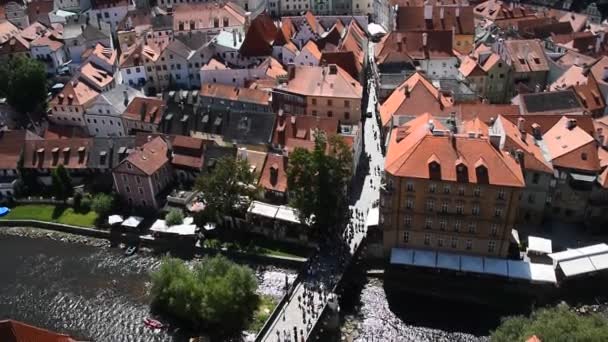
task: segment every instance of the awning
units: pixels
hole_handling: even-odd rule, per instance
[[[171,226],[167,226],[165,220],[157,220],[149,230],[160,233],[171,234],[183,236],[187,236],[194,235],[196,230],[196,225],[186,223],[186,219],[184,224]]]
[[[132,228],[136,228],[140,225],[143,220],[143,218],[141,217],[135,216],[131,216],[122,222],[122,226]]]
[[[275,218],[279,220],[300,224],[300,222],[296,209],[286,206],[279,206],[278,210],[277,210]]]
[[[580,174],[572,173],[571,172],[571,176],[574,180],[586,182],[593,182],[595,181],[597,177],[596,176]]]
[[[533,236],[528,236],[528,246],[527,251],[539,254],[552,254],[552,240]]]
[[[253,201],[250,206],[248,210],[249,213],[274,219],[278,210],[278,206],[265,203],[257,201]]]
[[[118,215],[112,215],[108,217],[108,224],[112,225],[123,222],[124,220],[122,216]]]

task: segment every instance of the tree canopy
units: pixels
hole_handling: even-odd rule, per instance
[[[73,194],[73,188],[71,178],[62,164],[61,163],[58,167],[52,170],[52,184],[53,192],[56,198],[64,200]]]
[[[6,97],[9,104],[15,108],[19,113],[30,113],[38,110],[44,112],[47,95],[47,84],[45,68],[40,62],[34,59],[18,57],[6,63],[0,63],[0,95]]]
[[[184,216],[182,211],[180,209],[176,208],[172,208],[167,214],[165,218],[165,221],[168,226],[179,225],[183,223]]]
[[[567,305],[560,305],[554,308],[541,309],[532,313],[530,317],[518,316],[506,318],[496,330],[492,332],[491,339],[492,342],[506,342],[525,341],[535,334],[541,341],[608,341],[608,320],[597,314],[593,314],[584,316],[576,314],[569,309]]]
[[[105,216],[109,214],[113,207],[113,198],[111,195],[103,193],[98,193],[92,200],[91,208],[100,216]]]
[[[333,136],[328,141],[322,133],[315,133],[315,147],[312,152],[298,147],[289,155],[289,164],[287,172],[290,204],[299,211],[300,219],[306,222],[309,218],[315,217],[311,223],[318,227],[332,228],[341,223],[348,207],[346,192],[351,177],[352,155],[350,149],[340,136]]]
[[[221,255],[204,259],[191,269],[181,259],[165,258],[162,262],[158,270],[151,274],[152,282],[151,294],[153,299],[153,304],[165,312],[196,327],[212,327],[217,328],[224,333],[240,332],[252,315],[258,304],[257,281],[253,271],[248,267],[235,264]]]
[[[244,160],[228,157],[218,159],[212,170],[208,173],[202,174],[196,181],[195,187],[202,192],[202,196],[207,206],[206,210],[223,215],[231,215],[246,207],[249,203],[242,203],[244,198],[251,198],[256,194],[257,190],[255,183],[255,175],[250,169],[249,164]]]

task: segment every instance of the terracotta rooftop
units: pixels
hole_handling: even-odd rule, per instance
[[[15,170],[17,169],[26,138],[26,130],[15,130],[13,131],[0,131],[0,169],[5,170]]]
[[[288,158],[282,155],[272,153],[268,153],[259,181],[259,185],[266,190],[269,190],[283,193],[287,191],[287,176],[286,171],[288,164]]]
[[[30,43],[30,46],[44,46],[48,47],[52,52],[56,51],[60,49],[64,46],[63,42],[55,39],[53,38],[51,33],[50,32],[46,34],[42,36],[41,36]]]
[[[128,162],[139,169],[147,175],[152,175],[167,163],[169,162],[168,155],[167,156],[168,148],[166,141],[161,137],[155,137],[141,147],[137,148],[126,158],[124,162]]]
[[[6,42],[11,38],[19,33],[19,29],[17,27],[7,20],[1,20],[0,23],[0,44],[4,44]]]
[[[217,3],[203,3],[181,4],[174,6],[173,19],[173,29],[175,32],[182,31],[205,30],[214,28],[214,19],[218,19],[220,27],[223,27],[223,20],[228,19],[228,26],[237,26],[244,25],[246,20],[246,15],[243,9],[231,1],[221,5]],[[193,23],[194,28],[190,28]]]
[[[407,115],[416,116],[428,112],[438,114],[443,111],[448,107],[452,107],[453,104],[451,100],[443,95],[433,84],[420,73],[417,72],[412,75],[396,88],[380,107],[379,112],[381,120],[382,126],[388,126],[394,115]]]
[[[519,118],[525,118],[525,124],[524,122],[525,131],[529,134],[533,134],[534,132],[533,126],[537,127],[541,134],[544,134],[557,124],[564,116],[569,119],[573,119],[577,120],[577,126],[579,127],[592,136],[594,133],[594,128],[593,119],[591,116],[583,115],[562,115],[558,114],[546,115],[540,115],[527,115],[523,116],[519,115],[504,115],[505,118],[515,124],[518,123]]]
[[[67,335],[57,333],[20,322],[12,320],[0,321],[0,341],[7,342],[76,342]]]
[[[469,77],[484,76],[486,75],[486,71],[478,64],[478,60],[476,58],[468,56],[464,56],[461,60],[461,64],[459,68],[459,72],[465,77]]]
[[[121,68],[125,68],[137,66],[143,66],[143,62],[144,62],[142,53],[143,45],[142,43],[135,43],[125,49],[121,54],[119,60],[119,65]]]
[[[272,46],[279,31],[271,17],[266,13],[264,12],[252,20],[239,51],[242,56],[269,56],[272,52]]]
[[[83,106],[87,104],[99,95],[99,92],[89,86],[83,82],[76,80],[74,80],[67,83],[61,92],[50,101],[50,106],[57,105],[64,105]]]
[[[129,104],[122,115],[125,118],[130,120],[141,121],[149,123],[159,124],[164,113],[165,103],[161,100],[156,98],[140,97],[135,97]]]
[[[324,67],[320,66],[295,66],[293,70],[293,76],[286,85],[281,85],[281,88],[291,92],[306,96],[319,96],[343,98],[351,98],[360,99],[362,95],[362,88],[358,81],[337,65],[329,65]]]
[[[225,64],[220,62],[216,59],[215,58],[211,58],[207,63],[201,67],[201,70],[219,70],[228,69]]]
[[[529,40],[510,40],[504,41],[504,46],[511,61],[512,66],[516,72],[525,72],[548,71],[549,67],[544,48],[538,40],[533,39]]]
[[[31,140],[25,142],[24,163],[24,168],[39,169],[53,169],[62,164],[66,169],[83,169],[87,168],[88,153],[92,145],[92,140],[87,138],[66,138],[68,139],[44,140]]]
[[[555,60],[556,63],[562,66],[568,66],[576,65],[580,66],[587,65],[592,65],[596,60],[595,58],[582,54],[572,50],[567,50],[562,56]]]
[[[114,65],[116,63],[117,57],[117,50],[110,48],[108,48],[103,45],[99,43],[97,43],[94,48],[91,54],[97,57],[101,60],[110,65]]]
[[[473,6],[433,6],[430,19],[425,17],[425,6],[399,6],[397,14],[397,30],[403,31],[434,30],[450,30],[454,29],[455,34],[470,35],[475,34]]]
[[[321,52],[318,47],[316,43],[312,40],[309,40],[302,48],[301,53],[308,51],[310,55],[312,55],[316,60],[320,60],[321,58]]]
[[[585,29],[588,19],[588,17],[584,14],[565,11],[560,10],[556,9],[549,9],[547,16],[553,17],[557,19],[558,21],[563,22],[568,22],[571,24],[572,28],[575,32],[583,31]]]
[[[307,11],[304,15],[306,24],[310,27],[312,32],[320,36],[322,34],[326,31],[325,30],[321,24],[318,21],[315,16],[311,11]]]
[[[518,18],[534,15],[531,11],[522,6],[518,5],[513,6],[510,3],[499,0],[489,0],[476,5],[474,11],[475,15],[494,21],[495,20]]]
[[[543,135],[543,140],[547,147],[552,162],[554,166],[595,172],[599,170],[600,166],[597,151],[597,144],[594,138],[577,125],[577,119],[570,119],[563,117],[552,128]]]
[[[391,134],[385,165],[386,172],[398,177],[432,179],[439,179],[443,181],[464,181],[472,183],[514,187],[524,187],[525,183],[521,169],[512,157],[493,147],[487,137],[452,134],[436,127],[434,119],[429,122],[418,121],[415,125],[409,127],[405,125],[394,128]],[[463,168],[462,176],[458,176],[457,169]]]
[[[414,32],[401,32],[393,31],[386,35],[375,47],[375,55],[378,64],[389,63],[396,63],[409,62],[413,60],[418,60],[444,58],[454,57],[453,47],[452,31],[444,31]]]
[[[171,163],[179,167],[184,167],[196,169],[201,169],[204,164],[204,160],[203,156],[205,144],[210,142],[203,139],[180,135],[174,135],[170,137],[173,150],[173,153]]]
[[[576,93],[571,89],[566,90],[536,93],[522,94],[518,95],[515,99],[515,102],[519,101],[522,114],[555,114],[578,113],[582,114],[583,108],[577,97]]]
[[[204,84],[201,86],[200,95],[215,98],[242,102],[253,103],[263,105],[269,105],[270,95],[268,92],[261,90],[235,87],[223,84],[214,83],[212,84]]]
[[[338,133],[339,121],[337,118],[306,116],[301,116],[281,113],[278,117],[276,125],[273,134],[272,143],[276,145],[280,145],[284,147],[290,152],[297,147],[304,147],[308,149],[314,148],[314,131],[318,130],[325,133],[328,138]],[[299,141],[306,141],[313,144],[305,144],[306,147],[299,143]]]
[[[114,80],[113,76],[103,69],[97,66],[90,61],[80,68],[80,74],[83,79],[89,82],[95,87],[99,89],[102,89],[109,85]]]
[[[499,116],[494,124],[501,127],[505,134],[505,140],[502,148],[515,156],[518,150],[522,151],[524,155],[524,165],[521,166],[525,169],[548,173],[553,173],[553,167],[544,157],[540,146],[536,142],[533,134],[522,133],[518,128],[517,125],[501,116]]]

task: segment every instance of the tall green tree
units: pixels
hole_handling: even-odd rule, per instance
[[[542,341],[608,341],[608,319],[597,314],[585,315],[579,315],[571,311],[567,305],[560,305],[554,308],[541,309],[532,313],[530,317],[518,316],[506,318],[502,323],[491,335],[491,342],[508,342],[525,341],[535,334]]]
[[[45,69],[42,63],[34,59],[18,57],[6,63],[0,63],[0,95],[6,97],[9,104],[15,108],[19,113],[31,113],[35,111],[44,111],[47,95],[47,81]]]
[[[91,205],[91,209],[97,213],[100,217],[104,217],[108,215],[112,209],[114,205],[114,199],[111,195],[103,193],[99,193],[94,196]]]
[[[52,186],[55,197],[64,200],[69,197],[73,194],[73,188],[71,179],[67,171],[61,163],[59,166],[52,171]]]
[[[246,209],[250,202],[246,198],[251,198],[257,193],[257,188],[255,185],[255,175],[250,169],[249,164],[244,160],[226,157],[218,160],[211,171],[198,177],[195,187],[200,191],[209,211],[221,215],[232,215]]]
[[[171,315],[189,323],[196,327],[212,327],[228,334],[241,331],[258,305],[259,299],[256,293],[257,287],[257,280],[252,270],[246,266],[237,265],[221,255],[204,259],[191,269],[181,259],[167,258],[163,260],[158,270],[151,274],[152,283],[151,294],[153,301],[153,305]]]
[[[313,151],[297,148],[290,154],[287,175],[290,201],[292,206],[298,210],[301,221],[310,223],[318,228],[330,229],[338,227],[344,220],[348,206],[347,197],[347,189],[351,178],[352,154],[349,147],[340,136],[333,136],[328,141],[322,133],[316,132],[315,137],[315,147]]]

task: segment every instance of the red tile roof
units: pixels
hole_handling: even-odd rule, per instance
[[[200,96],[203,96],[242,102],[253,103],[261,105],[268,105],[271,97],[270,93],[266,91],[256,89],[235,87],[223,84],[213,83],[201,84]]]
[[[56,96],[49,102],[50,106],[59,105],[63,105],[84,106],[94,99],[99,95],[99,92],[85,84],[85,83],[78,80],[73,80],[68,83],[57,96]]]
[[[161,137],[156,137],[144,144],[144,145],[135,149],[123,162],[127,161],[148,175],[152,175],[167,163],[169,162],[168,155],[167,156],[168,148],[166,141]]]
[[[428,80],[420,73],[416,72],[395,89],[380,107],[380,115],[382,126],[387,126],[394,115],[407,115],[416,116],[428,112],[435,114],[442,112],[448,107],[452,107],[453,103],[450,99],[446,97]]]
[[[297,147],[302,147],[310,150],[314,148],[314,139],[313,135],[315,130],[324,132],[330,137],[337,134],[340,121],[336,118],[307,116],[299,116],[287,114],[279,114],[273,134],[272,143],[278,145],[284,146],[288,151],[292,151]]]
[[[226,4],[210,3],[202,3],[180,4],[174,6],[173,18],[173,29],[175,32],[184,31],[190,31],[190,23],[194,23],[196,30],[200,30],[213,29],[214,25],[214,18],[220,19],[220,24],[224,17],[228,20],[228,26],[237,26],[244,25],[246,21],[246,15],[243,9],[239,6],[231,2],[224,3]],[[182,24],[180,31],[180,23]]]
[[[599,171],[600,167],[599,159],[597,153],[597,143],[594,138],[583,129],[576,124],[569,127],[568,122],[576,119],[569,119],[564,116],[548,131],[543,136],[543,140],[547,147],[552,162],[554,166],[587,171]]]
[[[165,105],[163,101],[157,98],[135,97],[127,107],[122,115],[124,118],[139,121],[143,121],[149,123],[159,124],[163,116]]]
[[[336,65],[329,65],[325,67],[319,66],[296,66],[294,69],[294,78],[288,81],[287,85],[281,85],[282,88],[294,93],[306,96],[322,96],[331,97],[360,99],[362,95],[362,87],[359,82],[340,67]]]
[[[577,115],[561,115],[557,114],[555,115],[527,115],[523,116],[525,119],[525,129],[528,134],[533,134],[534,131],[532,127],[533,125],[537,126],[542,134],[544,134],[557,124],[564,117],[578,120],[576,125],[589,134],[594,134],[594,128],[593,119],[591,116]],[[515,124],[517,124],[519,118],[523,118],[519,115],[504,115],[505,118]]]
[[[288,160],[286,156],[272,153],[268,153],[260,178],[259,184],[262,188],[283,193],[287,191],[287,176],[286,172],[288,164]]]
[[[273,20],[268,14],[264,12],[252,20],[239,51],[244,56],[267,56],[272,54],[272,45],[279,31],[275,25]]]
[[[12,320],[0,321],[0,341],[7,342],[76,342],[67,335],[57,333],[20,322]]]
[[[499,0],[489,0],[475,6],[474,13],[476,15],[493,21],[496,20],[518,18],[534,15],[531,11],[522,6],[518,5],[511,6],[512,4]]]
[[[512,156],[493,147],[487,137],[471,137],[467,135],[451,134],[435,127],[432,131],[429,124],[420,121],[414,126],[403,125],[392,130],[385,165],[385,170],[392,175],[399,177],[430,179],[429,169],[432,162],[439,163],[440,180],[457,182],[457,166],[462,163],[467,169],[468,183],[481,183],[485,181],[478,178],[477,168],[484,166],[487,171],[488,184],[513,187],[524,187],[525,183],[521,169]]]
[[[92,140],[85,138],[69,138],[67,139],[45,140],[33,140],[25,142],[24,163],[24,168],[37,169],[42,168],[49,169],[53,169],[62,164],[67,169],[85,169],[87,166],[88,155],[92,145]]]
[[[390,63],[409,62],[415,60],[449,58],[454,56],[453,47],[452,32],[447,30],[442,31],[416,32],[400,32],[394,31],[387,34],[376,46],[375,53],[377,64]],[[425,48],[424,44],[424,39],[425,35],[427,44]]]
[[[455,30],[455,34],[472,35],[475,33],[474,23],[473,6],[432,6],[432,16],[430,20],[425,20],[425,7],[421,6],[399,6],[397,14],[397,30],[403,31],[422,30]]]
[[[535,39],[528,40],[508,40],[504,42],[504,46],[511,60],[511,64],[516,72],[524,72],[547,71],[549,70],[549,66],[545,51],[539,40]]]
[[[26,138],[26,130],[16,130],[14,131],[0,131],[0,170],[13,170],[17,169]]]

